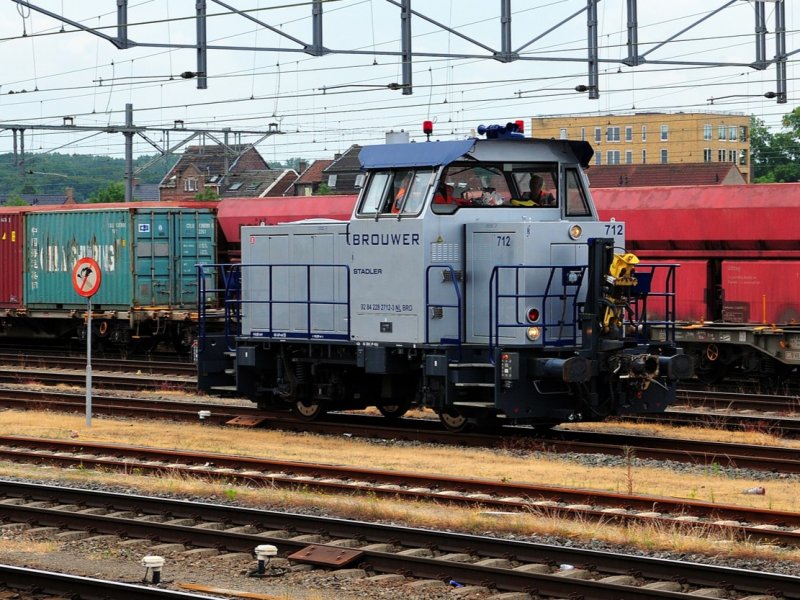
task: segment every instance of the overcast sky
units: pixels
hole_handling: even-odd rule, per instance
[[[381,143],[386,131],[403,129],[422,140],[421,121],[434,119],[436,139],[463,137],[480,124],[559,114],[599,114],[624,111],[729,111],[756,115],[773,126],[797,104],[797,54],[788,61],[788,104],[779,104],[761,95],[776,89],[774,65],[761,72],[745,66],[692,67],[655,63],[633,68],[613,62],[600,65],[600,99],[592,100],[573,88],[589,81],[583,60],[525,60],[503,63],[487,58],[415,57],[413,64],[414,94],[405,95],[386,86],[402,82],[400,58],[381,53],[400,50],[400,9],[388,0],[331,0],[324,3],[323,45],[333,50],[361,50],[365,54],[330,54],[319,58],[293,51],[298,45],[208,0],[208,44],[279,49],[283,51],[210,50],[208,56],[208,89],[198,91],[195,80],[182,80],[179,73],[197,70],[195,50],[140,47],[122,50],[91,34],[60,22],[7,0],[0,0],[0,46],[3,68],[0,78],[0,124],[62,124],[64,116],[75,116],[75,125],[123,124],[125,103],[134,104],[134,124],[168,128],[181,119],[187,127],[260,131],[277,122],[282,132],[258,145],[267,160],[326,158],[355,144]],[[753,1],[740,0],[648,55],[647,59],[750,64],[755,60]],[[138,43],[195,44],[194,1],[130,0],[128,37]],[[411,0],[414,9],[492,49],[500,46],[500,0]],[[640,55],[724,4],[729,0],[639,0]],[[517,49],[586,6],[586,0],[512,0],[512,48]],[[233,5],[293,37],[310,43],[312,37],[310,1],[226,0]],[[25,151],[123,155],[123,135],[27,131]],[[586,58],[586,12],[520,51],[522,56],[555,59]],[[114,37],[117,33],[115,0],[31,0],[35,4]],[[626,0],[601,0],[598,10],[600,58],[618,61],[626,55]],[[487,56],[486,50],[415,16],[411,22],[414,51]],[[786,1],[787,52],[800,48],[798,3]],[[774,57],[774,3],[767,2],[767,58]],[[0,153],[12,150],[11,131],[0,132]],[[135,154],[153,153],[152,146],[137,136]],[[172,145],[183,138],[179,133],[169,135]],[[166,144],[158,132],[151,139]]]

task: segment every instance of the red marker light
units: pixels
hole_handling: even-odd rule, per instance
[[[431,135],[433,131],[433,122],[429,120],[425,120],[423,123],[423,132],[427,135]]]
[[[530,308],[528,311],[527,315],[527,319],[532,323],[538,321],[540,314],[538,309],[536,308]]]
[[[519,133],[524,134],[524,121],[522,120],[516,120],[515,123],[517,125]]]

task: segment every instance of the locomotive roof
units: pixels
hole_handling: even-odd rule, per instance
[[[589,142],[581,141],[527,138],[521,139],[483,139],[471,138],[466,140],[376,145],[362,147],[359,158],[364,169],[419,167],[426,166],[439,166],[448,164],[460,158],[485,162],[578,162],[585,168],[594,153]]]

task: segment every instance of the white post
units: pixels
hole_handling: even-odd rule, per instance
[[[91,356],[92,322],[92,306],[91,297],[87,297],[88,314],[87,321],[87,340],[86,363],[86,394],[85,409],[86,427],[91,428],[92,406],[92,379]]]

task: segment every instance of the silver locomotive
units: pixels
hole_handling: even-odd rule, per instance
[[[624,252],[624,223],[599,221],[583,171],[594,152],[586,141],[526,139],[510,124],[479,128],[485,139],[366,146],[359,155],[366,178],[350,221],[311,219],[286,224],[242,227],[241,265],[201,265],[201,286],[214,269],[219,286],[204,290],[201,307],[221,301],[228,316],[225,332],[206,332],[200,341],[198,359],[200,388],[211,390],[227,385],[266,408],[290,407],[309,420],[328,411],[376,406],[386,417],[398,417],[414,406],[432,408],[450,431],[498,421],[548,426],[565,421],[601,419],[613,414],[661,412],[674,400],[676,380],[692,375],[691,361],[676,347],[670,325],[675,306],[674,265],[642,265],[634,255]],[[659,304],[658,339],[652,337],[647,305]],[[659,294],[648,293],[655,278],[659,280]]]

